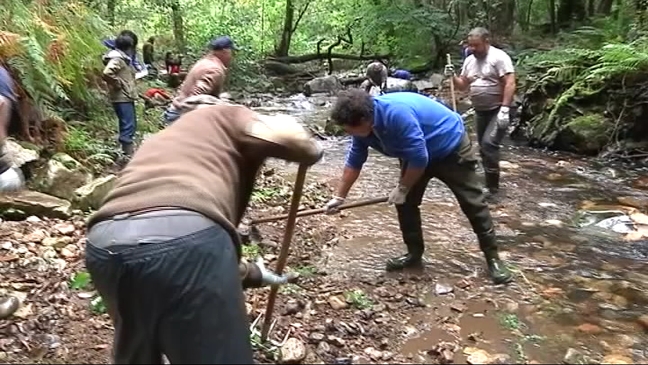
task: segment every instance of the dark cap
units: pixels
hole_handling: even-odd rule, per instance
[[[234,43],[230,37],[226,36],[221,36],[211,40],[209,44],[209,48],[213,50],[219,50],[228,49],[237,50],[239,49]]]

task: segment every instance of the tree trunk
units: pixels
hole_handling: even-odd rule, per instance
[[[289,50],[290,48],[293,29],[293,24],[295,8],[292,0],[286,0],[286,4],[284,22],[281,38],[279,46],[275,49],[275,55],[278,57],[284,57],[288,56]]]
[[[107,3],[107,15],[108,21],[111,27],[115,27],[115,11],[117,3],[118,0],[108,0]]]
[[[186,46],[184,28],[184,23],[182,11],[179,0],[175,0],[171,5],[172,16],[173,24],[173,32],[177,50],[184,54],[186,51]]]
[[[558,8],[557,15],[557,21],[560,27],[563,28],[568,27],[572,25],[572,21],[575,20],[580,22],[586,20],[586,8],[584,0],[561,0]]]
[[[550,23],[551,33],[553,34],[557,33],[558,28],[557,25],[555,0],[549,0],[547,4],[548,4],[548,8]]]
[[[598,5],[597,11],[595,11],[599,14],[604,15],[610,15],[612,9],[613,1],[614,0],[601,0]]]

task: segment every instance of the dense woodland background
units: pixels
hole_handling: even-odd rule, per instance
[[[328,52],[352,62],[383,56],[391,65],[420,72],[421,77],[442,67],[447,52],[459,59],[459,42],[471,27],[484,26],[491,30],[495,43],[508,51],[518,63],[520,92],[523,100],[521,134],[535,144],[586,153],[603,152],[631,154],[643,148],[639,136],[648,135],[644,116],[648,115],[648,86],[645,82],[648,59],[645,19],[647,0],[326,0],[225,0],[217,2],[202,0],[4,0],[0,14],[0,61],[8,65],[21,86],[21,94],[49,118],[58,122],[35,127],[46,130],[41,137],[26,136],[34,142],[56,141],[69,151],[91,150],[87,154],[101,153],[100,148],[92,148],[98,135],[111,135],[114,123],[101,89],[101,54],[106,51],[100,41],[125,28],[138,32],[140,48],[149,36],[157,36],[156,55],[161,59],[166,51],[186,53],[189,60],[199,57],[209,39],[217,35],[229,34],[243,47],[232,70],[229,86],[249,91],[269,85],[264,66],[267,60],[291,63],[313,60],[315,69],[326,70],[322,62]],[[51,137],[52,128],[63,131]],[[141,128],[155,128],[143,122]]]

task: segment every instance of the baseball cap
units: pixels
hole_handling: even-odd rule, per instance
[[[215,50],[220,50],[227,49],[238,50],[240,49],[236,46],[231,38],[227,36],[221,36],[211,40],[209,44],[210,49]]]

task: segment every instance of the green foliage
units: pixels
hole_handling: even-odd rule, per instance
[[[62,100],[82,110],[85,104],[97,97],[91,92],[96,83],[96,76],[102,65],[99,55],[104,52],[98,38],[105,32],[106,25],[94,12],[90,11],[79,1],[24,2],[19,0],[6,0],[0,10],[0,27],[8,30],[15,36],[0,38],[0,58],[4,59],[19,78],[21,87],[37,104],[45,114],[56,115]]]

